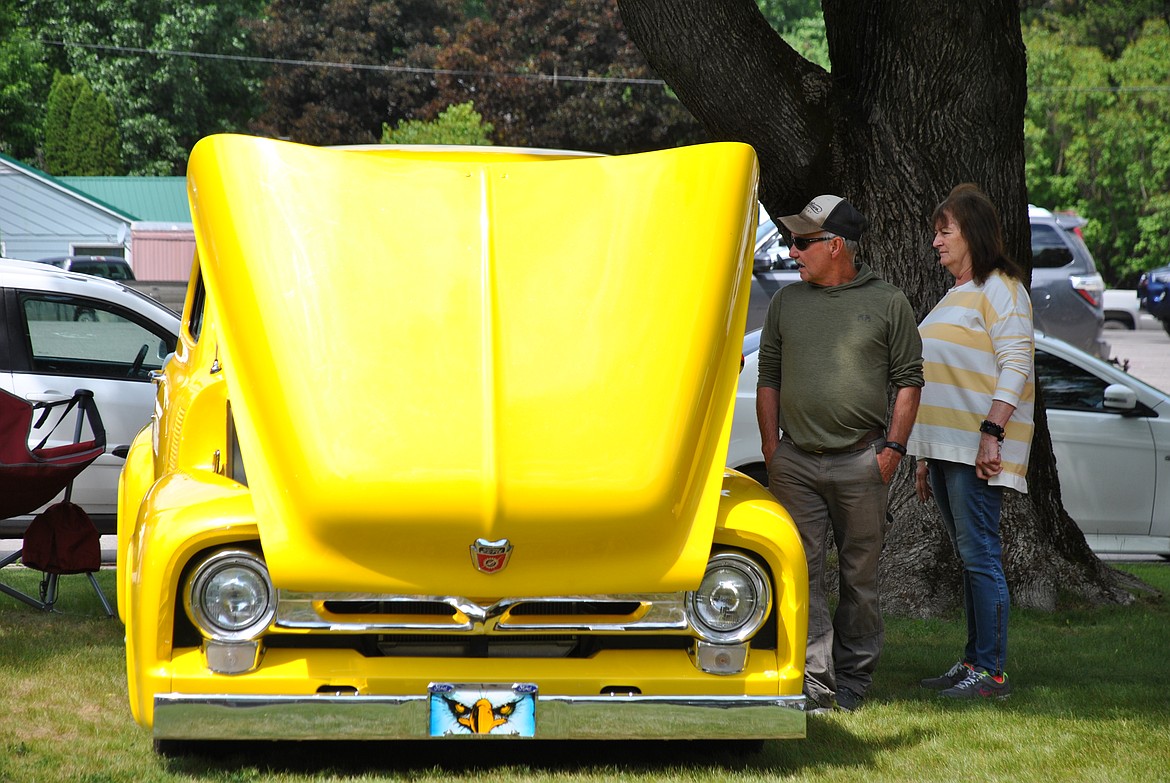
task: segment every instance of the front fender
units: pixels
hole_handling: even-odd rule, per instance
[[[141,725],[151,726],[154,694],[169,691],[169,664],[174,644],[174,628],[184,568],[191,558],[207,548],[258,539],[250,492],[244,487],[212,472],[196,475],[176,473],[161,478],[149,491],[139,509],[133,540],[128,544],[125,561],[127,596],[125,611],[128,687],[133,715]]]
[[[770,492],[754,480],[732,469],[726,469],[714,541],[716,545],[731,546],[754,553],[763,558],[772,573],[774,590],[773,603],[780,620],[777,624],[777,664],[781,674],[799,679],[803,676],[807,638],[808,604],[809,587],[806,558],[798,531],[791,517]]]

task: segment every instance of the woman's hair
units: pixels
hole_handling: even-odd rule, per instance
[[[1017,280],[1023,280],[1023,273],[1019,265],[1007,256],[1004,245],[1002,225],[997,208],[976,184],[964,183],[954,187],[944,201],[936,207],[932,216],[932,225],[937,229],[952,220],[957,225],[968,246],[972,261],[972,277],[981,286],[996,268],[1006,275]]]

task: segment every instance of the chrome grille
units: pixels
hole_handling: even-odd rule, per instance
[[[421,596],[344,593],[317,594],[281,590],[274,625],[278,628],[330,631],[344,633],[395,633],[536,634],[653,632],[687,634],[690,629],[684,610],[685,593],[596,596],[568,596],[506,599],[485,605],[457,596]]]

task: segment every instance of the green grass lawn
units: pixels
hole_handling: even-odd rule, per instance
[[[59,614],[44,615],[0,593],[0,782],[69,781],[382,781],[472,780],[493,783],[505,780],[574,781],[646,780],[699,782],[746,781],[1130,781],[1145,783],[1170,779],[1170,604],[1149,599],[1129,607],[1086,608],[1049,614],[1021,610],[1012,615],[1008,670],[1016,690],[1009,701],[955,705],[917,687],[917,679],[945,670],[959,655],[966,632],[960,618],[943,621],[888,620],[886,649],[869,702],[857,713],[810,717],[807,740],[765,743],[761,751],[720,743],[543,743],[537,742],[377,743],[271,743],[215,746],[213,755],[173,759],[154,756],[149,734],[134,724],[126,702],[121,623],[106,619],[84,576],[63,578]],[[1125,568],[1170,595],[1170,565],[1149,564]],[[29,591],[36,589],[37,574],[9,568],[0,577]],[[113,574],[107,570],[98,577],[108,596],[113,597]]]

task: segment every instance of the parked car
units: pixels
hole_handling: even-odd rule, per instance
[[[1090,353],[1107,358],[1108,348],[1101,338],[1104,315],[1103,301],[1104,283],[1096,268],[1095,261],[1076,230],[1087,222],[1078,216],[1056,215],[1047,210],[1030,205],[1029,212],[1032,238],[1033,268],[1031,291],[1035,323],[1038,329],[1075,345]],[[767,304],[760,304],[761,299],[769,300],[780,288],[799,280],[798,266],[789,257],[783,235],[769,219],[758,228],[753,270],[758,292],[753,288],[757,301],[755,322],[760,322]]]
[[[40,263],[0,258],[0,318],[5,327],[0,330],[0,384],[7,391],[32,402],[68,399],[78,387],[92,390],[107,433],[108,449],[74,481],[72,499],[88,511],[100,530],[114,530],[117,482],[125,451],[136,434],[150,421],[155,395],[149,376],[177,346],[178,316],[155,301],[116,282],[68,272]],[[72,423],[57,427],[48,445],[60,445],[72,441]],[[33,431],[29,445],[37,445],[57,421],[55,417]],[[19,518],[4,523],[6,533],[22,531],[29,519]]]
[[[71,255],[39,259],[39,263],[46,263],[68,271],[76,272],[114,280],[125,280],[134,281],[135,277],[129,264],[124,258],[109,256],[97,256]]]
[[[1145,272],[1140,278],[1137,291],[1141,306],[1161,323],[1165,331],[1170,335],[1170,288],[1170,265]]]
[[[769,301],[776,292],[788,284],[799,281],[799,268],[795,260],[790,257],[789,248],[784,236],[778,229],[772,220],[768,219],[758,227],[753,259],[753,276],[756,283]]]
[[[1077,230],[1088,221],[1078,216],[1058,214],[1030,205],[1029,210],[1033,264],[1031,290],[1034,324],[1038,331],[1063,340],[1092,355],[1108,358],[1108,347],[1100,337],[1104,318],[1103,303],[1104,282],[1099,274],[1094,259]]]
[[[1120,289],[1106,289],[1103,295],[1104,321],[1103,328],[1114,329],[1135,330],[1140,328],[1141,318],[1141,308],[1136,290]]]
[[[1100,553],[1155,554],[1170,558],[1170,464],[1164,457],[1170,450],[1170,395],[1143,382],[1115,366],[1055,338],[1036,333],[1036,369],[1043,391],[1065,508],[1079,526],[1091,548]],[[760,438],[755,416],[755,389],[758,373],[759,330],[744,336],[744,367],[738,386],[727,464],[766,484],[767,477],[760,453]]]
[[[725,469],[722,459],[745,315],[740,240],[754,216],[756,160],[748,145],[723,143],[634,155],[586,158],[494,148],[324,149],[226,134],[199,141],[187,166],[198,252],[176,353],[160,374],[157,418],[134,440],[121,480],[117,576],[132,712],[167,753],[187,741],[227,739],[436,739],[471,735],[549,738],[793,738],[805,734],[802,690],[808,578],[801,543],[789,516],[761,486]],[[654,253],[673,258],[670,296],[646,296],[660,273],[639,261]],[[646,351],[665,332],[677,348]]]

